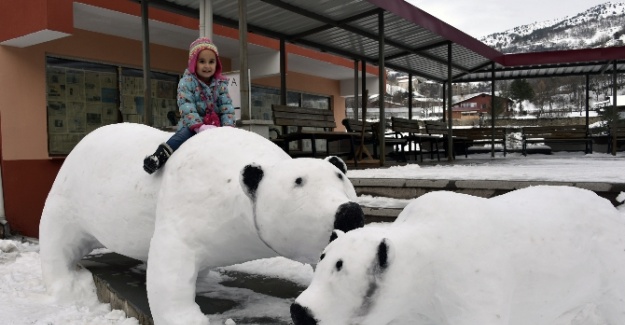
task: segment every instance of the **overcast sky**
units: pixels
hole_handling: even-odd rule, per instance
[[[599,4],[611,2],[604,0],[481,0],[404,0],[466,33],[478,39],[484,36],[497,32],[501,32],[522,25],[575,15]],[[612,0],[615,3],[621,2]]]

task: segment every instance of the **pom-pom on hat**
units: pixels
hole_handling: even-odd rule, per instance
[[[189,52],[188,69],[190,73],[196,74],[196,65],[199,53],[204,50],[210,50],[214,52],[216,57],[216,67],[214,75],[215,79],[221,79],[222,66],[219,57],[218,49],[215,45],[209,38],[205,37],[200,37],[191,43]]]

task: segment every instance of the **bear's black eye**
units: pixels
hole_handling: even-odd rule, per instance
[[[295,184],[299,186],[301,186],[303,182],[303,179],[300,177],[299,177],[295,180]]]
[[[337,175],[339,179],[343,180],[343,174],[339,173],[337,173]]]
[[[342,260],[338,260],[336,263],[336,267],[337,271],[340,271],[341,270],[343,265],[343,261]]]
[[[323,260],[324,256],[325,258],[325,253],[324,253],[322,254],[321,255],[319,260],[321,260],[319,261]]]

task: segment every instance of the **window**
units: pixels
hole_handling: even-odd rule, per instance
[[[121,122],[146,123],[145,119],[143,70],[105,64],[51,57],[46,57],[47,91],[48,149],[50,155],[67,155],[86,134],[101,126]],[[178,112],[176,97],[179,76],[174,74],[152,72],[151,79],[153,126],[160,128],[176,125]],[[280,103],[280,90],[275,88],[252,86],[251,91],[251,119],[272,120],[271,105]],[[288,91],[287,96],[287,105],[327,109],[331,108],[329,96],[302,93]]]
[[[271,105],[276,104],[280,104],[280,89],[257,86],[252,85],[251,88],[251,119],[268,120],[272,120],[271,111]],[[331,109],[330,100],[329,96],[316,95],[298,92],[287,91],[287,106],[293,106],[326,109]]]
[[[153,72],[151,74],[151,94],[153,121],[153,126],[159,128],[167,128],[165,127],[176,125],[177,119],[171,119],[171,114],[178,115],[177,99],[176,101],[178,78],[176,75]],[[123,122],[145,123],[144,90],[143,71],[137,69],[121,68],[121,95],[120,110]]]
[[[123,68],[118,66],[52,57],[46,57],[46,77],[48,136],[48,150],[50,155],[66,155],[88,133],[101,126],[125,121],[143,123],[144,106],[143,75],[142,70]],[[153,73],[151,79],[154,126],[159,127],[171,125],[171,121],[167,117],[167,113],[172,110],[177,111],[176,100],[176,89],[178,76],[169,74]]]
[[[463,102],[465,103],[461,103],[461,107],[464,108],[472,108],[477,107],[477,103],[473,102]]]
[[[301,95],[302,97],[302,107],[307,107],[323,109],[327,109],[327,110],[331,109],[330,102],[330,98],[326,96],[322,96],[302,93]]]
[[[275,88],[262,87],[252,85],[251,90],[252,106],[251,119],[272,120],[271,111],[271,105],[280,103],[280,90]],[[305,107],[323,109],[331,109],[331,101],[329,96],[316,95],[298,92],[287,91],[287,106]],[[309,140],[304,140],[299,142],[291,142],[289,145],[290,150],[295,150],[312,151],[312,146]],[[316,140],[316,144],[318,148],[323,148],[326,144],[326,140]],[[296,131],[294,126],[293,131]]]
[[[47,87],[48,148],[50,154],[68,154],[75,145],[89,132],[100,126],[118,122],[118,90],[117,68],[114,66],[75,61],[48,57],[46,73]]]

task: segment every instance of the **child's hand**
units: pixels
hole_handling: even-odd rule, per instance
[[[211,125],[204,125],[200,126],[201,127],[195,129],[197,134],[198,133],[199,133],[206,130],[210,129],[217,128],[217,126]]]
[[[206,115],[203,120],[203,123],[206,125],[210,125],[219,126],[221,125],[220,120],[217,114],[214,111],[209,114],[206,114]]]

